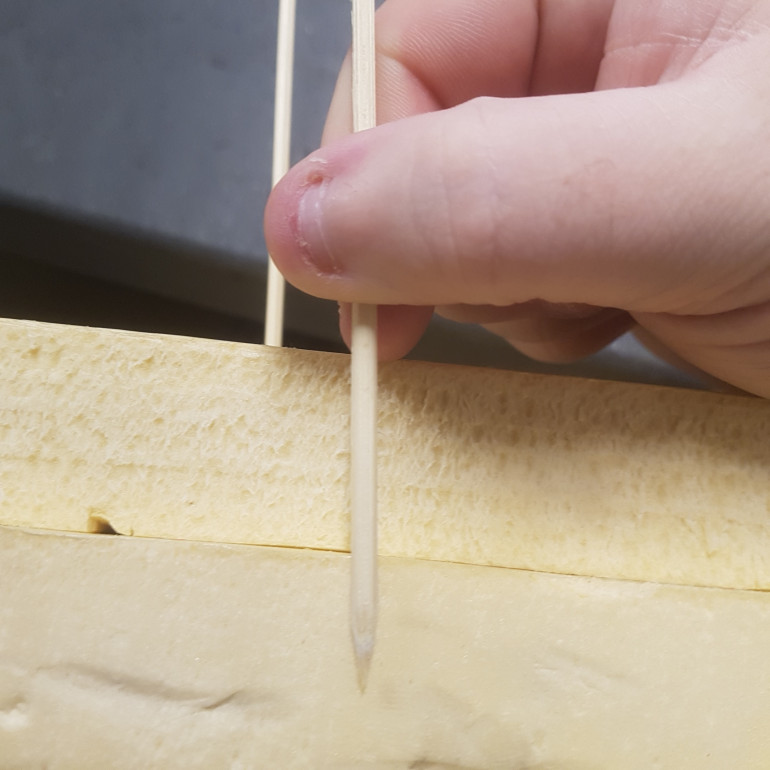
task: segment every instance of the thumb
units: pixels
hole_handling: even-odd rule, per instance
[[[614,307],[634,313],[701,313],[730,309],[730,274],[745,284],[745,274],[721,264],[722,255],[750,249],[753,236],[745,215],[736,223],[736,200],[756,160],[757,137],[736,135],[761,129],[733,121],[729,93],[720,99],[713,83],[695,77],[653,87],[520,99],[477,99],[449,110],[408,118],[348,137],[318,151],[293,168],[271,195],[266,211],[265,231],[272,257],[291,282],[309,293],[338,300],[399,305],[512,304],[536,299]],[[760,195],[750,219],[763,222]]]

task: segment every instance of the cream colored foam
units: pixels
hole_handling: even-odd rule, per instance
[[[417,364],[386,366],[381,375],[380,460],[381,600],[379,635],[367,694],[358,694],[348,632],[348,570],[347,543],[347,361],[345,357],[205,341],[0,321],[0,721],[0,770],[185,770],[197,768],[363,770],[766,770],[770,765],[770,592],[745,589],[770,587],[770,404],[754,399]],[[54,532],[108,527],[135,538]],[[292,546],[231,545],[199,540]]]
[[[326,769],[437,770],[766,770],[770,765],[770,593],[657,585],[394,558],[383,558],[380,635],[366,695],[358,694],[347,629],[348,556],[342,554],[118,537],[40,533],[0,527],[0,554],[5,578],[0,603],[0,768],[61,770]]]
[[[770,588],[770,404],[756,399],[415,363],[401,363],[382,368],[380,400],[380,551],[385,554],[674,583],[749,588]],[[86,531],[90,517],[105,518],[119,532],[151,536],[345,550],[347,546],[348,393],[346,356],[216,342],[7,321],[0,325],[0,522],[14,525]]]

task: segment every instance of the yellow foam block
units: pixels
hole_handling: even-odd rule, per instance
[[[766,770],[770,765],[770,405],[758,399],[412,363],[382,367],[380,397],[381,608],[378,639],[367,692],[358,693],[348,629],[348,388],[346,357],[208,341],[5,321],[0,330],[0,769],[295,768],[402,770]],[[135,537],[82,533],[114,531]]]

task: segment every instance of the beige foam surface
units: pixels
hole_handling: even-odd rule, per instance
[[[402,361],[381,369],[379,435],[380,551],[385,554],[664,582],[751,588],[770,588],[770,404],[757,399]],[[149,536],[346,550],[348,546],[348,358],[340,355],[24,322],[0,321],[0,520],[6,524],[82,531],[103,518],[120,532]]]
[[[535,770],[697,770],[715,768],[765,770],[770,764],[770,655],[770,593],[657,585],[394,558],[382,558],[380,635],[366,695],[358,694],[347,628],[348,557],[342,554],[0,528],[3,583],[0,595],[0,765],[6,770],[44,767],[50,770],[246,768]]]

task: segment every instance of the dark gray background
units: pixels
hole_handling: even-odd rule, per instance
[[[261,219],[270,184],[277,0],[0,0],[0,315],[261,341],[266,261]],[[297,160],[317,146],[335,76],[349,42],[350,0],[298,0],[292,157]],[[473,329],[438,322],[414,354],[422,358],[680,384],[695,383],[647,354],[629,336],[576,367],[548,367],[527,360],[504,344]],[[287,342],[339,350],[335,306],[290,291],[287,308]]]

